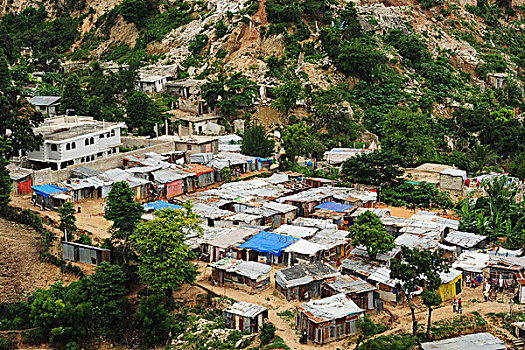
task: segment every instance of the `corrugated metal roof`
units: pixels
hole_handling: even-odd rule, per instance
[[[15,165],[11,163],[12,164],[8,164],[6,168],[9,172],[9,173],[11,180],[17,181],[25,178],[33,174],[31,169],[22,168]]]
[[[285,252],[299,254],[309,256],[313,256],[324,249],[324,247],[323,246],[316,243],[314,243],[301,239],[299,239],[299,240],[285,249]]]
[[[456,260],[452,265],[453,268],[458,269],[465,271],[472,272],[482,273],[484,268],[486,267],[488,262],[490,258],[490,255],[484,253],[472,252],[463,252]]]
[[[400,281],[395,279],[391,279],[390,276],[390,269],[389,269],[385,267],[379,267],[379,268],[375,270],[372,274],[367,277],[368,280],[375,281],[388,286],[395,288],[397,283],[401,282]]]
[[[318,261],[314,261],[316,262],[299,264],[277,271],[275,275],[276,282],[284,288],[291,288],[300,285],[305,285],[315,280],[321,280],[339,276],[340,274],[336,269],[329,265]]]
[[[292,205],[285,204],[274,202],[267,202],[263,204],[263,207],[266,208],[277,211],[284,214],[292,211],[296,211],[297,209],[298,208]]]
[[[354,294],[369,292],[377,289],[372,285],[366,281],[354,276],[348,275],[342,275],[326,281],[324,283],[337,293]]]
[[[377,270],[381,266],[379,263],[375,262],[368,261],[368,259],[364,257],[358,256],[350,256],[341,262],[341,267],[352,272],[362,276],[368,277]]]
[[[38,194],[39,194],[47,198],[48,198],[53,195],[65,192],[69,192],[67,188],[61,187],[51,184],[47,184],[43,185],[38,185],[32,186],[32,190]]]
[[[28,102],[36,106],[49,106],[58,102],[61,98],[61,96],[34,96],[29,99]]]
[[[293,222],[293,225],[299,226],[312,227],[316,227],[322,229],[332,229],[336,230],[337,229],[337,225],[330,220],[316,219],[311,218],[299,217],[300,218],[296,218]]]
[[[523,273],[517,273],[515,274],[517,279],[517,281],[520,285],[525,286],[525,272],[521,272]]]
[[[308,239],[311,242],[319,244],[324,246],[324,249],[329,250],[337,246],[346,244],[352,239],[348,238],[347,239],[348,231],[333,229],[326,229],[319,232],[313,237]]]
[[[209,241],[209,245],[225,249],[230,247],[241,242],[250,236],[256,234],[260,230],[245,228],[238,228],[230,232],[228,232],[213,240]]]
[[[297,306],[297,310],[303,312],[308,316],[310,320],[316,323],[321,323],[339,319],[356,313],[360,314],[364,313],[364,310],[360,308],[349,298],[344,294],[335,294],[337,295],[317,300],[313,300]]]
[[[267,310],[265,307],[243,301],[240,301],[225,309],[224,312],[233,314],[238,315],[244,317],[252,318],[257,316],[263,312]]]
[[[467,232],[457,231],[451,231],[444,239],[444,241],[450,244],[462,247],[463,248],[471,248],[475,246],[488,237]]]
[[[288,235],[299,238],[306,238],[311,237],[320,229],[313,227],[305,227],[293,225],[283,224],[285,225],[282,225],[278,228],[274,230],[274,232]]]
[[[478,333],[466,335],[454,338],[446,339],[432,342],[422,343],[420,347],[424,350],[465,350],[469,349],[486,350],[497,350],[510,349],[510,347],[505,344],[505,342],[493,336],[492,334],[484,332],[485,333]]]

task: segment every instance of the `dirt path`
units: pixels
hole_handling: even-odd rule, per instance
[[[106,238],[110,237],[108,230],[112,223],[104,218],[105,199],[88,199],[73,203],[76,209],[79,205],[81,208],[81,213],[74,214],[77,219],[76,226],[93,234],[92,238],[101,243]],[[42,217],[48,216],[54,220],[59,221],[59,216],[57,211],[41,210],[39,206],[34,206],[30,201],[31,197],[29,195],[25,196],[12,196],[11,205],[24,209],[30,209],[41,214]]]
[[[302,302],[294,301],[288,302],[283,296],[274,289],[275,284],[274,277],[275,271],[284,267],[274,267],[271,274],[271,286],[257,294],[250,294],[242,290],[220,286],[215,286],[207,280],[211,273],[211,269],[206,267],[206,263],[199,262],[199,271],[201,272],[197,279],[197,283],[204,285],[207,288],[220,295],[239,301],[244,301],[264,306],[268,308],[269,320],[276,326],[276,335],[280,336],[284,341],[292,350],[307,349],[320,349],[312,343],[305,345],[299,343],[299,339],[294,328],[294,319],[289,323],[286,319],[276,314],[289,310],[295,313],[295,307]],[[348,343],[348,339],[323,345],[322,349],[333,350],[345,348]]]

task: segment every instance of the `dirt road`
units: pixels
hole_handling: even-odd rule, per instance
[[[275,271],[284,267],[274,267],[271,274],[271,286],[263,291],[252,295],[242,290],[221,286],[215,286],[207,280],[211,273],[211,269],[206,267],[205,263],[199,261],[199,269],[201,273],[198,278],[198,282],[218,294],[227,297],[240,301],[246,301],[267,307],[269,311],[269,319],[277,328],[276,334],[282,338],[291,349],[320,349],[311,342],[307,345],[298,344],[299,338],[294,327],[294,319],[289,321],[277,314],[290,309],[295,314],[295,307],[301,302],[293,301],[289,302],[279,293],[274,288],[275,284],[274,277]],[[495,333],[504,334],[507,339],[513,338],[507,331],[493,324],[487,314],[492,313],[509,313],[509,301],[507,296],[498,298],[500,302],[483,302],[482,289],[465,288],[459,296],[463,301],[463,314],[466,315],[476,311],[488,321]],[[411,333],[412,323],[410,309],[405,305],[396,307],[385,304],[385,310],[381,315],[370,314],[374,322],[385,324],[389,328],[383,335],[395,333]],[[451,319],[460,315],[452,312],[451,300],[445,302],[442,306],[433,310],[432,322]],[[352,349],[354,345],[348,345],[351,341],[347,338],[340,341],[322,345],[323,349],[331,350],[342,349]],[[426,325],[428,314],[427,308],[417,302],[416,317],[420,324]]]

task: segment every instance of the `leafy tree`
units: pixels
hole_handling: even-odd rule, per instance
[[[221,38],[225,36],[227,33],[228,28],[225,24],[223,20],[220,20],[216,23],[215,28],[215,33],[217,37],[217,38]]]
[[[398,109],[393,111],[386,117],[383,132],[383,138],[381,139],[382,147],[389,150],[393,154],[399,156],[405,166],[414,166],[426,160],[432,159],[435,149],[435,144],[432,135],[430,125],[426,116],[420,113],[414,113],[408,110],[402,110]]]
[[[305,123],[307,122],[303,121],[302,122],[288,125],[282,130],[281,135],[281,143],[285,151],[288,158],[295,164],[295,157],[299,155],[304,155],[307,151],[307,143],[311,138],[312,131],[310,126]]]
[[[269,322],[264,322],[261,328],[261,332],[259,336],[262,345],[264,345],[268,344],[275,338],[275,334],[276,328],[273,324]]]
[[[76,224],[75,209],[72,203],[68,201],[63,204],[58,210],[59,215],[60,219],[59,229],[67,235],[71,235],[67,237],[69,240],[77,230]]]
[[[517,177],[522,180],[525,179],[525,153],[522,153],[515,157],[514,160],[510,163],[509,168],[509,175]]]
[[[349,237],[352,238],[352,246],[358,246],[365,245],[370,260],[374,260],[378,253],[386,253],[395,248],[394,237],[388,233],[379,218],[370,211],[366,211],[358,216],[355,224],[349,228]]]
[[[149,348],[154,348],[155,346],[164,344],[168,336],[174,317],[162,304],[163,298],[161,295],[154,295],[147,298],[142,297],[136,317],[142,340],[145,346]]]
[[[419,37],[413,34],[405,34],[400,30],[394,29],[389,31],[385,38],[385,41],[396,48],[405,61],[402,62],[412,66],[426,62],[430,60],[432,56],[427,47]]]
[[[426,334],[429,339],[430,339],[431,318],[432,312],[432,307],[436,307],[440,305],[442,303],[442,299],[440,295],[436,292],[428,289],[421,294],[423,304],[428,307],[428,318]]]
[[[0,52],[0,92],[7,91],[7,89],[11,86],[12,82],[12,78],[11,73],[7,59],[5,55],[1,54],[1,50]]]
[[[220,173],[222,180],[226,183],[228,183],[232,181],[232,170],[228,167],[224,167],[226,168],[221,169]]]
[[[433,207],[449,208],[452,206],[452,202],[448,193],[440,191],[434,184],[424,183],[420,183],[416,185],[406,182],[395,186],[390,186],[382,189],[381,191],[382,201],[388,205],[399,206],[405,206],[409,204],[415,204],[419,207],[429,207],[431,202]]]
[[[404,172],[399,165],[401,162],[401,158],[386,151],[377,151],[367,154],[360,155],[348,159],[342,164],[341,173],[346,177],[357,183],[379,186],[393,185]]]
[[[483,170],[484,170],[489,166],[493,164],[497,159],[497,154],[491,149],[489,145],[476,145],[470,152],[470,157],[472,161],[472,164],[475,174],[481,174]]]
[[[68,109],[74,109],[78,115],[82,115],[84,112],[84,104],[83,93],[79,77],[75,74],[72,74],[66,81],[64,86],[60,107],[61,111],[64,112]]]
[[[235,73],[228,78],[221,73],[216,80],[212,80],[202,86],[202,97],[211,108],[218,108],[221,114],[225,116],[233,116],[239,108],[244,107],[251,106],[254,98],[257,96],[258,88],[256,84],[240,73]]]
[[[118,342],[122,341],[122,336],[129,327],[127,320],[128,315],[126,311],[129,309],[129,302],[126,296],[128,293],[126,286],[130,279],[123,267],[116,265],[111,265],[105,262],[96,267],[95,273],[90,276],[85,283],[83,290],[89,297],[89,301],[96,306],[93,310],[93,315],[96,320],[94,330],[101,336]]]
[[[119,13],[123,16],[124,20],[130,23],[136,23],[134,24],[139,25],[144,21],[144,17],[148,10],[148,6],[146,0],[123,0],[119,7]]]
[[[273,89],[273,93],[275,96],[275,100],[271,105],[278,110],[286,115],[293,109],[296,107],[297,100],[301,97],[302,93],[302,86],[301,82],[297,79],[287,79],[279,86]]]
[[[3,212],[7,207],[10,201],[10,196],[12,183],[9,172],[6,167],[9,163],[9,161],[2,157],[0,157],[0,212]]]
[[[144,135],[155,136],[154,126],[162,122],[157,104],[148,96],[144,92],[135,91],[129,98],[126,107],[127,116],[126,121],[127,126],[133,130],[136,130],[139,135]]]
[[[111,228],[112,239],[122,241],[124,263],[127,263],[127,250],[128,240],[139,222],[144,211],[143,206],[134,200],[134,192],[124,180],[113,184],[112,189],[108,195],[107,204],[107,210],[105,216],[106,219],[113,221],[113,224]]]
[[[194,40],[189,44],[188,48],[190,52],[194,55],[199,55],[206,46],[207,45],[209,40],[207,35],[205,34],[197,34]]]
[[[338,55],[335,61],[335,66],[344,74],[348,76],[353,76],[369,82],[373,80],[373,71],[377,65],[383,65],[387,63],[387,57],[379,50],[366,44],[361,39],[355,39],[351,41],[343,41]]]
[[[390,277],[399,281],[396,286],[397,290],[401,292],[407,300],[411,313],[413,326],[412,335],[416,338],[418,321],[415,315],[415,306],[412,300],[413,296],[413,292],[417,290],[418,286],[426,285],[427,289],[431,290],[436,290],[441,284],[441,279],[439,273],[446,270],[446,265],[444,265],[441,259],[441,252],[438,250],[433,252],[426,250],[420,250],[416,248],[408,248],[403,246],[401,252],[401,259],[395,259],[391,260],[390,271],[391,269]]]
[[[157,218],[151,221],[140,223],[130,238],[138,255],[139,263],[139,275],[143,283],[149,285],[153,290],[166,293],[169,299],[172,300],[172,290],[180,288],[182,283],[189,283],[194,281],[197,274],[197,267],[191,261],[194,257],[187,247],[185,237],[188,232],[200,232],[199,217],[191,211],[191,203],[184,204],[184,210],[164,210],[156,212]]]
[[[259,124],[255,124],[245,129],[243,137],[243,143],[241,147],[241,152],[247,155],[266,158],[273,155],[274,151],[275,142],[271,139],[269,139],[263,126]]]

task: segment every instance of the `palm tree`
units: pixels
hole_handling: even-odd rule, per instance
[[[476,174],[480,174],[484,170],[486,170],[490,166],[494,164],[498,158],[498,155],[491,149],[490,149],[489,145],[476,145],[470,152],[470,156],[472,160],[474,170]]]

